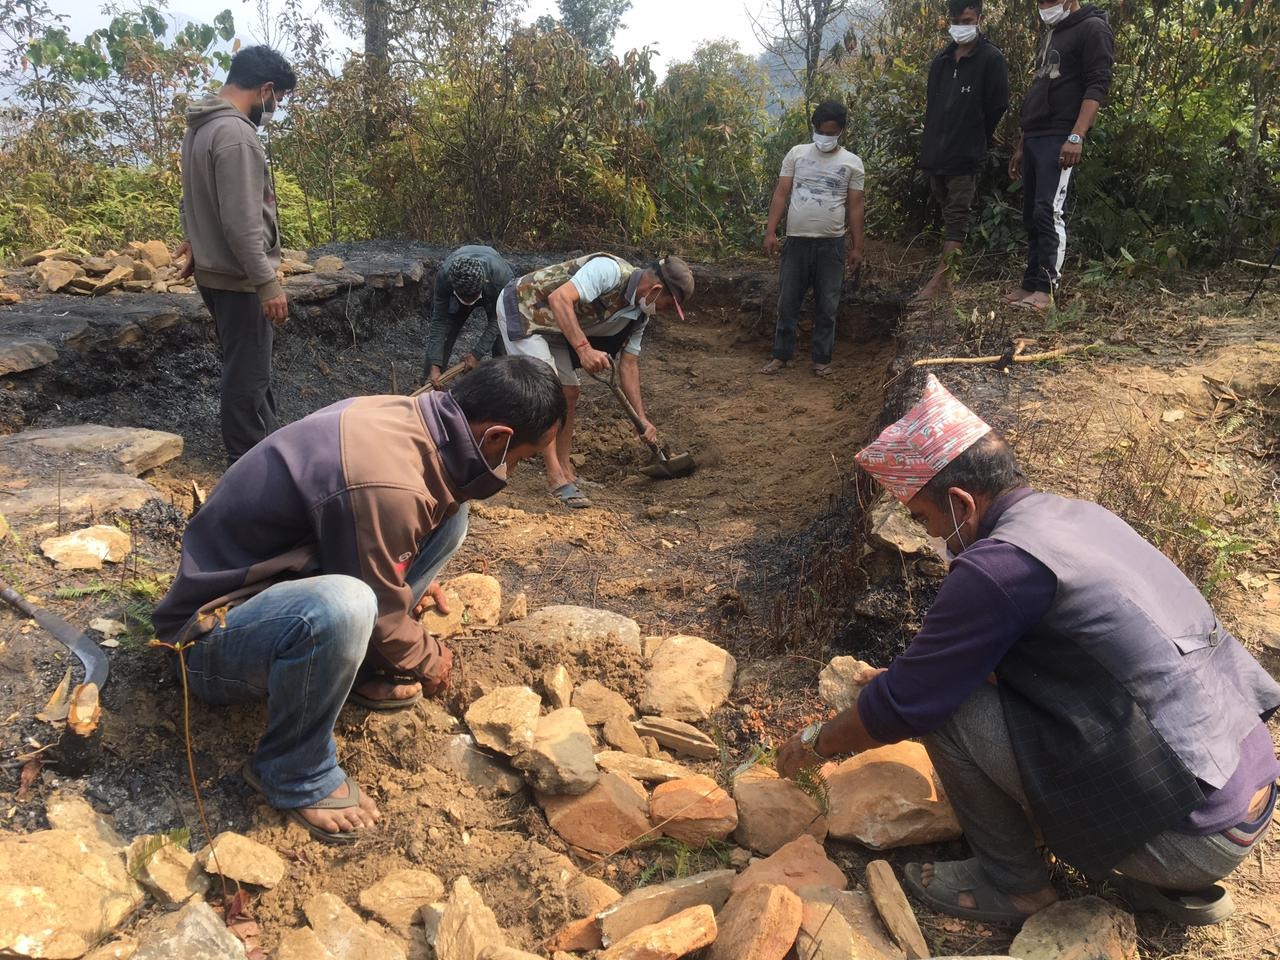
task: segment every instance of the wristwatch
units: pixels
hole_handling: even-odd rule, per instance
[[[1067,138],[1068,142],[1074,145],[1078,145],[1082,143],[1083,139],[1081,135],[1072,132]]]
[[[821,754],[817,748],[817,742],[823,727],[823,722],[814,722],[802,730],[800,736],[800,742],[811,755],[819,762],[825,762],[830,758]]]

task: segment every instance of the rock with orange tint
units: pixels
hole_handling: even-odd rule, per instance
[[[650,803],[650,815],[652,824],[664,834],[694,847],[700,847],[710,840],[723,840],[733,832],[739,822],[735,801],[709,777],[699,775],[662,783],[655,788]]]
[[[798,895],[785,886],[759,884],[733,895],[717,918],[719,932],[706,960],[783,960],[795,941],[802,920],[802,902]]]
[[[756,884],[783,885],[797,892],[809,888],[828,888],[843,890],[849,884],[842,870],[828,858],[822,845],[807,833],[786,844],[769,857],[749,865],[735,880],[732,890],[736,894]]]
[[[828,764],[824,769],[829,791],[828,830],[831,837],[857,841],[875,850],[958,839],[962,832],[951,806],[936,782],[934,770],[924,747],[914,742],[904,742],[864,752],[839,764]]]
[[[643,787],[631,777],[615,773],[602,773],[594,786],[583,794],[554,796],[540,793],[536,796],[552,829],[570,844],[595,853],[610,854],[625,847],[647,843],[659,835],[650,829],[648,813],[648,797]]]
[[[714,913],[708,905],[699,905],[683,911],[657,923],[639,928],[616,942],[599,955],[599,960],[676,960],[713,943],[717,937],[718,929]]]
[[[828,830],[827,821],[817,801],[790,780],[780,779],[771,769],[760,767],[736,779],[732,788],[737,806],[738,822],[735,838],[740,845],[767,856],[802,834],[812,835],[819,843],[826,838]]]

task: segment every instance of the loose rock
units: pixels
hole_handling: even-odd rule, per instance
[[[436,936],[435,947],[437,960],[479,960],[485,948],[506,946],[506,939],[492,911],[475,890],[467,877],[462,876],[455,881],[448,901],[441,916]]]
[[[556,605],[539,609],[510,627],[511,633],[542,644],[559,644],[571,652],[583,652],[602,641],[612,641],[638,653],[641,649],[639,625],[634,620],[608,611],[569,605]]]
[[[472,736],[464,733],[447,738],[436,761],[439,767],[480,789],[490,791],[500,796],[508,796],[520,792],[524,787],[524,781],[519,774],[508,768],[502,760],[479,747]]]
[[[603,945],[599,923],[596,917],[591,916],[566,923],[543,944],[543,949],[549,951],[567,951],[582,952],[602,949]]]
[[[499,623],[501,607],[501,584],[495,577],[477,573],[467,573],[443,582],[441,586],[449,603],[450,613],[445,615],[435,608],[428,609],[421,617],[421,622],[435,637],[446,639],[456,635],[465,629],[480,626],[491,626]]]
[[[346,265],[345,261],[338,257],[329,255],[319,257],[315,260],[313,265],[316,272],[323,273],[335,273],[343,271]]]
[[[84,271],[76,264],[61,260],[45,260],[37,264],[33,273],[39,282],[41,291],[54,292],[62,290],[74,279],[84,275]]]
[[[645,926],[657,923],[680,912],[698,905],[705,905],[717,913],[728,900],[736,874],[731,868],[704,872],[665,883],[636,888],[599,915],[604,943],[610,944]]]
[[[656,758],[644,757],[618,751],[603,751],[595,755],[595,761],[602,769],[617,773],[621,773],[640,781],[660,783],[694,776],[693,771],[669,761]]]
[[[602,730],[603,739],[611,746],[620,751],[643,757],[648,756],[645,745],[630,722],[621,716],[611,716],[604,722]]]
[[[285,863],[275,851],[258,842],[237,833],[226,831],[217,836],[211,846],[204,847],[196,856],[197,862],[208,872],[222,875],[239,882],[269,888],[278,884],[285,874]]]
[[[772,854],[797,837],[808,834],[820,842],[826,839],[828,831],[827,819],[817,801],[792,781],[780,778],[765,768],[757,768],[750,777],[738,777],[733,786],[738,818],[735,840],[743,846],[766,855]]]
[[[869,898],[863,891],[840,891],[812,887],[799,892],[803,901],[801,926],[796,939],[796,952],[807,960],[902,960],[905,956],[882,929]]]
[[[498,688],[474,701],[465,713],[465,720],[478,744],[510,756],[514,756],[532,747],[535,727],[538,719],[541,703],[539,696],[528,687],[507,686]]]
[[[1079,957],[1091,960],[1137,960],[1136,928],[1133,916],[1094,896],[1087,896],[1076,899],[1058,902],[1032,915],[1025,923],[1010,947],[1010,955],[1026,960],[1060,960],[1065,957]]]
[[[51,827],[98,839],[113,848],[124,848],[126,843],[116,830],[110,819],[96,811],[86,800],[79,796],[59,793],[52,796],[46,801],[46,817]]]
[[[819,674],[819,695],[824,704],[838,711],[843,711],[853,706],[862,690],[874,675],[875,668],[861,660],[848,656],[836,656]]]
[[[361,908],[382,922],[396,929],[406,929],[419,919],[421,907],[443,898],[445,885],[433,872],[417,869],[399,869],[387,874],[375,884],[360,893],[358,902]]]
[[[910,740],[864,752],[837,765],[829,764],[824,768],[829,792],[828,828],[831,837],[856,840],[873,849],[882,850],[901,846],[957,839],[962,833],[950,803],[937,787],[932,765],[923,746]]]
[[[682,721],[664,717],[645,716],[634,724],[635,731],[641,738],[652,737],[661,745],[675,751],[700,759],[716,759],[720,752],[714,741],[696,727]]]
[[[203,897],[210,887],[210,879],[196,862],[195,858],[188,850],[165,839],[146,834],[135,839],[128,849],[127,856],[130,871],[162,905],[182,903],[194,896]]]
[[[664,640],[654,652],[641,703],[643,711],[666,717],[689,721],[706,720],[726,699],[732,691],[737,662],[727,651],[701,638],[691,636],[677,635]]]
[[[558,663],[555,667],[545,672],[542,678],[542,686],[548,702],[555,709],[561,709],[570,705],[573,688],[573,682],[566,668]]]
[[[751,864],[734,880],[732,889],[735,894],[757,884],[781,884],[798,893],[808,887],[827,887],[840,890],[847,888],[847,880],[842,870],[828,858],[822,845],[810,835],[803,835],[786,844],[769,857]]]
[[[137,253],[139,257],[153,267],[158,268],[169,266],[172,262],[172,258],[168,248],[162,241],[152,240],[144,243],[133,242],[129,246]]]
[[[628,846],[638,846],[652,841],[658,834],[651,832],[648,816],[648,798],[642,786],[630,777],[613,773],[603,773],[593,787],[584,794],[559,796],[536,794],[552,829],[570,844],[595,853],[608,854]]]
[[[361,960],[406,960],[404,951],[400,944],[378,924],[364,921],[338,897],[328,892],[322,892],[311,898],[302,908],[321,945],[337,960],[357,957]]]
[[[130,960],[136,954],[138,947],[136,939],[126,936],[121,936],[85,955],[84,960]]]
[[[700,905],[681,912],[659,923],[639,928],[615,943],[599,955],[601,960],[675,960],[714,942],[718,933],[715,916],[710,906]]]
[[[933,542],[921,525],[914,521],[905,507],[895,497],[883,496],[872,507],[868,514],[868,530],[870,539],[874,544],[907,556],[934,553]]]
[[[528,616],[528,600],[526,594],[522,591],[515,594],[508,604],[502,616],[502,622],[509,622],[521,620]]]
[[[47,538],[41,542],[40,547],[43,554],[54,562],[58,569],[85,570],[100,570],[104,561],[120,563],[132,549],[132,537],[115,526],[99,524],[61,536]]]
[[[32,336],[16,335],[14,336],[0,336],[0,376],[38,368],[46,365],[57,359],[58,351],[44,339]]]
[[[591,725],[604,724],[610,717],[617,717],[628,721],[635,716],[635,711],[622,696],[593,679],[582,683],[572,692],[572,705],[581,711],[587,723]]]
[[[711,840],[721,840],[732,834],[738,822],[737,810],[733,799],[710,778],[705,776],[694,776],[664,783],[655,788],[650,803],[651,823],[667,836],[681,841],[693,847],[700,847]]]
[[[866,884],[868,892],[884,925],[893,939],[905,953],[908,960],[927,960],[930,954],[914,913],[890,864],[882,859],[868,863],[866,874]]]
[[[732,896],[717,917],[718,934],[706,960],[783,960],[795,941],[802,920],[802,903],[800,897],[787,887],[778,885],[757,885]]]
[[[6,514],[12,518],[33,516],[39,514],[51,514],[60,509],[64,517],[92,514],[98,515],[113,510],[132,510],[140,508],[149,500],[159,498],[159,493],[145,481],[119,473],[95,473],[64,480],[60,488],[56,484],[36,485],[7,491],[3,501]],[[3,451],[5,438],[0,438],[0,455]]]
[[[43,452],[78,456],[104,454],[110,456],[120,468],[136,476],[180,456],[183,450],[183,438],[176,434],[140,428],[110,427],[92,424],[26,430],[0,438],[0,449],[10,448],[20,453],[23,447],[31,447]]]
[[[532,746],[513,760],[513,766],[523,771],[536,789],[547,794],[583,794],[594,786],[600,776],[593,755],[593,742],[581,710],[571,707],[553,711],[537,719]]]
[[[178,912],[157,917],[142,926],[138,934],[138,949],[133,955],[133,960],[172,960],[177,957],[186,960],[244,960],[245,952],[241,944],[204,900],[194,900]],[[67,953],[56,956],[72,956]]]

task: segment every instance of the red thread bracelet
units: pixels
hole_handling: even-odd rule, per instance
[[[589,340],[585,339],[580,343],[574,346],[575,351],[579,351],[585,346],[589,346]]]

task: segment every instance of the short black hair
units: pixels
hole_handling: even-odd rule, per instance
[[[562,387],[554,370],[548,363],[528,357],[504,356],[482,363],[448,390],[470,423],[493,422],[511,427],[513,431],[512,444],[536,443],[554,426],[563,424],[567,415],[567,406]]]
[[[938,506],[946,504],[948,489],[959,488],[973,495],[996,496],[1010,489],[1025,485],[1027,481],[1010,446],[999,434],[992,430],[951,461],[921,489]]]
[[[812,115],[812,126],[816,128],[827,122],[834,121],[838,122],[842,130],[847,126],[848,116],[847,108],[842,102],[835,100],[825,100],[817,105]]]
[[[293,91],[297,83],[296,74],[285,58],[277,51],[263,44],[242,48],[232,58],[226,82],[241,89],[252,90],[271,82],[278,95]]]
[[[968,9],[972,9],[980,16],[982,12],[982,0],[948,0],[948,9],[949,15],[952,20],[958,19]]]

